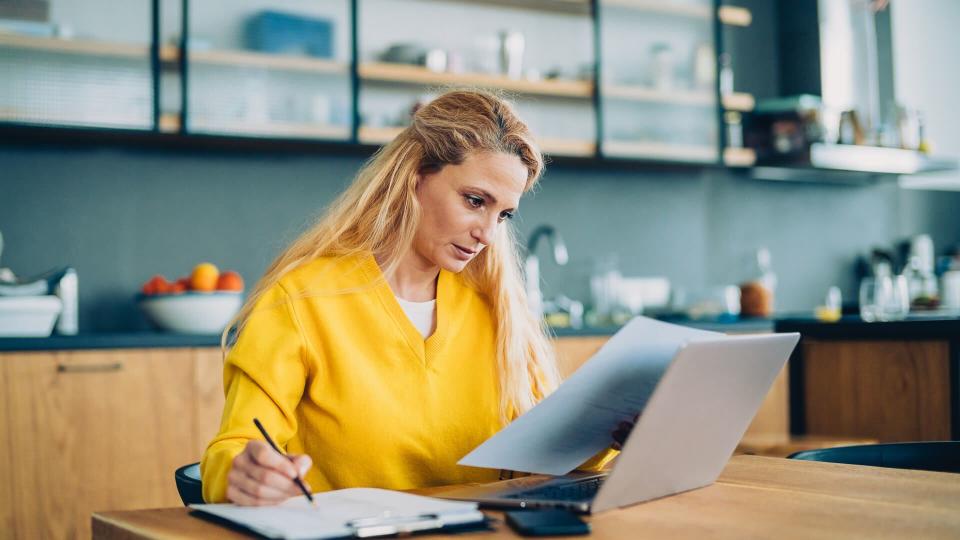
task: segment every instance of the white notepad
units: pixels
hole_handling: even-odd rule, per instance
[[[278,505],[254,507],[229,504],[192,504],[191,509],[227,520],[269,538],[296,540],[353,537],[367,537],[439,529],[447,527],[482,523],[486,517],[478,510],[477,503],[449,501],[394,491],[372,488],[352,488],[315,494],[313,506],[302,496],[294,497]]]

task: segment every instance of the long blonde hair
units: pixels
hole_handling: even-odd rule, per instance
[[[272,263],[253,289],[243,307],[221,336],[221,347],[226,356],[228,335],[239,335],[258,300],[288,272],[316,258],[326,256],[342,257],[372,252],[388,277],[394,272],[401,258],[411,247],[420,219],[421,209],[415,193],[420,174],[436,171],[448,164],[460,164],[473,152],[500,152],[518,156],[528,171],[525,193],[535,185],[543,171],[543,158],[530,132],[507,101],[491,92],[472,90],[454,90],[444,93],[413,113],[412,123],[391,142],[380,149],[365,163],[348,189],[337,198],[318,221],[298,238]],[[477,255],[462,272],[465,279],[484,296],[491,305],[496,325],[496,344],[501,395],[500,412],[505,422],[528,410],[558,385],[560,379],[552,347],[547,337],[545,325],[533,315],[528,308],[517,246],[511,226],[505,223],[497,228],[494,241]]]

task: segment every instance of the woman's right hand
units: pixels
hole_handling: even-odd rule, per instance
[[[233,459],[232,466],[228,476],[227,499],[238,505],[251,506],[270,505],[277,504],[291,497],[303,494],[293,480],[297,477],[303,478],[312,465],[310,457],[306,454],[283,456],[271,448],[264,440],[250,440],[242,452]],[[304,481],[306,488],[310,491],[310,486]]]

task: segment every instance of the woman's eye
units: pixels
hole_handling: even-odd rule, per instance
[[[483,206],[483,199],[479,197],[472,195],[466,195],[465,198],[470,205],[475,208],[479,208]]]
[[[508,220],[514,218],[514,213],[505,211],[500,214],[500,221]]]

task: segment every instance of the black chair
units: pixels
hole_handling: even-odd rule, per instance
[[[202,485],[199,466],[199,462],[180,467],[175,472],[175,480],[179,494],[185,506],[191,504],[200,504],[204,503],[202,492]]]
[[[912,469],[945,472],[960,473],[960,441],[941,441],[939,442],[914,442],[864,445],[840,447],[802,451],[791,454],[788,458],[793,459],[904,469]]]

